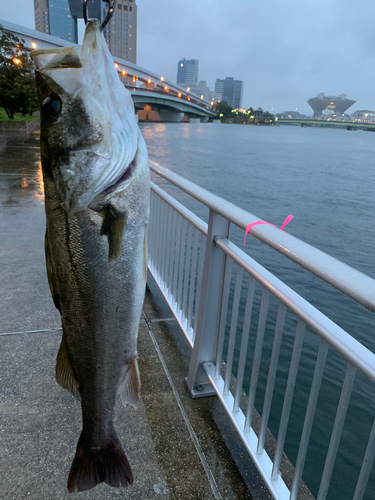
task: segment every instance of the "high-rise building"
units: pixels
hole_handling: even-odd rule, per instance
[[[71,13],[68,0],[34,0],[35,27],[37,31],[43,32],[62,39],[70,41],[73,43],[78,43],[77,18],[74,18]]]
[[[104,5],[101,0],[87,0],[88,14],[88,18],[95,18],[101,20],[103,19],[102,14],[102,6]],[[83,19],[83,11],[82,0],[68,0],[71,14],[74,19]]]
[[[243,80],[236,80],[232,77],[227,77],[224,79],[216,79],[215,84],[215,90],[220,96],[220,100],[225,101],[232,107],[236,109],[241,108],[242,104],[243,84]]]
[[[184,59],[179,61],[178,65],[177,76],[177,85],[190,86],[190,87],[198,85],[198,76],[199,60],[193,59],[188,60]]]
[[[118,57],[136,64],[137,58],[137,6],[135,0],[116,0],[113,17],[105,29],[104,34],[109,48],[112,55]]]
[[[78,44],[77,19],[83,18],[82,0],[34,0],[35,22],[36,30],[70,41]],[[113,16],[104,31],[104,35],[110,51],[112,55],[134,63],[136,63],[137,55],[137,6],[135,0],[116,0],[114,8]],[[106,5],[100,0],[88,0],[88,17],[103,20],[107,11]]]

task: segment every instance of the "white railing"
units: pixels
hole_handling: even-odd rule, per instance
[[[179,323],[192,349],[187,386],[193,398],[214,394],[218,396],[271,493],[278,500],[297,499],[321,391],[325,384],[324,375],[328,355],[331,351],[340,358],[338,366],[345,364],[345,374],[321,479],[317,500],[325,500],[327,496],[357,371],[362,372],[375,390],[375,355],[294,291],[256,262],[230,240],[229,232],[231,223],[244,230],[251,223],[260,219],[162,167],[151,162],[152,171],[208,207],[210,219],[207,224],[157,185],[152,184],[149,242],[149,270]],[[294,237],[271,226],[262,225],[253,227],[252,234],[268,245],[316,275],[371,311],[375,313],[375,280],[363,274]],[[315,361],[309,361],[313,370],[310,392],[308,396],[297,456],[290,479],[283,472],[283,454],[288,437],[287,430],[291,424],[291,409],[295,399],[295,388],[298,383],[303,344],[307,337],[318,352]],[[278,371],[280,367],[280,352],[288,342],[290,346],[289,371],[277,418],[278,433],[273,445],[265,445]],[[358,471],[352,498],[358,500],[364,498],[375,457],[375,415],[372,415],[372,425],[361,467]],[[270,329],[269,321],[273,315],[274,321],[272,347],[267,363],[263,362],[264,340]],[[261,419],[254,408],[261,378],[265,379]],[[257,297],[261,292],[260,304],[256,307]],[[329,498],[337,500],[334,493]]]

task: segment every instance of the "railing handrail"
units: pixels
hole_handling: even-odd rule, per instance
[[[293,236],[272,226],[263,224],[255,226],[251,229],[251,234],[269,246],[340,291],[369,310],[375,313],[375,280],[368,276],[333,257]],[[216,213],[224,217],[243,230],[251,223],[263,220],[177,174],[150,160],[150,169]]]

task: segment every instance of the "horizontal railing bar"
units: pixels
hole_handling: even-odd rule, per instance
[[[195,227],[202,233],[207,237],[208,229],[208,225],[201,219],[188,209],[159,187],[155,183],[151,182],[151,190],[153,191],[161,198],[173,208],[183,217]]]
[[[269,291],[323,338],[348,361],[366,376],[371,382],[375,384],[375,355],[369,350],[303,298],[267,270],[226,238],[217,238],[216,245],[220,248]]]
[[[251,234],[299,265],[373,312],[375,312],[375,280],[295,237],[270,225],[256,225],[251,229]],[[248,225],[261,219],[233,204],[161,166],[154,162],[150,161],[151,170],[176,186],[213,211],[228,219],[232,223],[244,230]]]

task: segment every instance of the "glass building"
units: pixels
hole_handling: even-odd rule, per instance
[[[193,59],[188,60],[184,59],[178,62],[177,77],[177,85],[190,86],[195,86],[198,84],[198,80],[199,60]]]
[[[37,31],[40,31],[51,35],[74,43],[78,43],[77,19],[71,13],[68,0],[34,0],[35,27]]]
[[[236,80],[232,77],[227,77],[224,79],[216,79],[215,84],[215,91],[218,93],[220,100],[225,101],[233,108],[237,109],[241,108],[242,104],[243,84],[243,80]]]

